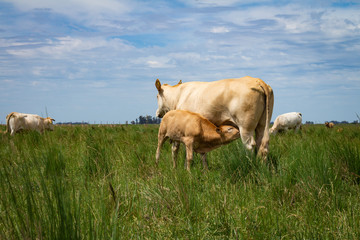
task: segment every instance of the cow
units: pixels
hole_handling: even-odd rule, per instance
[[[277,132],[282,131],[286,131],[289,129],[293,129],[296,131],[297,131],[301,128],[302,120],[302,114],[299,112],[289,112],[291,113],[286,113],[278,116],[275,121],[271,129],[270,128],[270,133],[275,135]]]
[[[6,121],[7,125],[6,128],[6,132],[10,133],[10,135],[14,135],[15,133],[20,131],[23,130],[34,130],[39,132],[43,134],[44,130],[48,130],[53,131],[54,127],[53,123],[55,120],[49,117],[45,118],[43,118],[37,115],[33,114],[20,113],[16,112],[12,112],[6,116]]]
[[[173,86],[166,84],[161,84],[158,78],[154,83],[158,91],[157,97],[158,105],[156,116],[162,118],[169,110],[186,110],[200,114],[217,126],[227,122],[235,126],[239,129],[242,141],[246,148],[250,150],[256,150],[258,155],[265,160],[268,152],[269,136],[269,125],[273,110],[274,98],[273,92],[270,86],[260,79],[247,76],[248,77],[227,79],[211,82],[188,82],[184,83],[180,82]],[[256,142],[254,138],[254,130],[256,135]]]
[[[333,128],[334,127],[334,123],[332,122],[325,122],[325,126],[328,128]]]
[[[176,168],[176,161],[180,143],[186,144],[186,167],[189,172],[190,170],[190,164],[192,160],[194,151],[201,154],[203,165],[207,171],[208,167],[206,157],[206,153],[225,144],[227,144],[234,140],[239,138],[240,136],[239,130],[235,127],[231,125],[221,125],[217,127],[207,119],[199,114],[183,110],[171,110],[164,115],[159,128],[158,137],[158,145],[156,153],[156,164],[158,164],[160,156],[160,151],[163,144],[168,138],[172,143],[172,153],[173,167]]]

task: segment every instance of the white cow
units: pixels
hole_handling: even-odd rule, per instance
[[[157,79],[155,85],[158,91],[157,100],[158,98],[158,108],[156,112],[157,117],[163,117],[165,113],[171,110],[186,110],[200,114],[217,126],[223,123],[229,122],[235,125],[239,128],[242,141],[248,150],[252,150],[255,146],[258,151],[258,155],[265,159],[268,153],[269,133],[269,128],[273,107],[274,99],[273,92],[270,86],[258,78],[246,77],[241,78],[227,79],[211,82],[197,82],[179,83],[174,86],[163,84]],[[254,130],[256,135],[256,142],[254,138]]]
[[[13,135],[17,132],[21,131],[22,130],[34,130],[40,132],[38,133],[43,133],[44,130],[51,130],[51,132],[54,128],[53,123],[54,119],[47,117],[48,118],[43,118],[37,115],[33,114],[20,113],[16,112],[12,112],[6,116],[7,127],[6,131]]]
[[[286,113],[278,116],[275,121],[274,124],[270,130],[270,133],[275,135],[278,131],[285,131],[289,129],[295,129],[295,131],[298,131],[300,129],[302,122],[302,114],[299,112],[289,112],[291,113]]]

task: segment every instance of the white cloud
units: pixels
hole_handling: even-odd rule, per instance
[[[14,82],[14,81],[15,80],[5,79],[1,81],[6,84],[10,84]]]
[[[132,10],[132,1],[128,1],[124,0],[120,1],[112,0],[103,0],[99,1],[95,0],[64,0],[60,1],[38,0],[33,0],[29,1],[25,0],[4,0],[11,2],[18,8],[22,11],[30,11],[36,9],[48,9],[52,11],[66,15],[69,15],[78,18],[78,17],[92,15],[90,16],[98,15],[106,13],[110,15],[115,14],[121,14]]]
[[[34,57],[49,56],[54,59],[59,58],[67,57],[70,55],[75,56],[80,53],[86,51],[88,52],[94,50],[102,48],[106,48],[115,50],[120,52],[127,51],[134,48],[125,44],[120,40],[116,39],[108,40],[98,37],[92,38],[79,38],[67,36],[52,39],[46,39],[43,43],[39,43],[35,46],[28,46],[24,44],[25,48],[10,48],[6,50],[8,54],[14,55],[20,57]]]
[[[32,81],[31,84],[33,86],[37,86],[41,83],[38,81]]]
[[[174,65],[169,62],[170,61],[165,58],[157,58],[157,60],[150,60],[146,61],[146,65],[151,68],[171,68],[175,67]]]
[[[215,27],[211,28],[210,32],[215,33],[227,33],[231,31],[226,27],[222,26],[218,26],[220,27]]]
[[[255,2],[251,0],[179,0],[191,6],[200,7],[198,8],[205,7],[224,7],[233,6],[237,4],[252,4]],[[257,0],[256,2],[257,4],[261,3],[272,2],[269,0]]]
[[[107,83],[103,81],[92,81],[88,83],[87,82],[86,86],[92,88],[104,88],[108,86],[108,83]]]

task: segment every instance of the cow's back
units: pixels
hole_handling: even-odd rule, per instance
[[[180,109],[198,113],[217,125],[218,125],[227,120],[231,121],[237,112],[241,112],[243,116],[255,109],[258,112],[254,113],[258,119],[265,108],[264,90],[261,88],[262,80],[250,77],[245,77],[243,78],[225,79],[212,82],[192,82],[184,83],[179,86],[181,93],[176,109]],[[262,105],[254,108],[254,103]],[[236,119],[240,121],[243,119]]]
[[[22,129],[25,130],[37,129],[39,127],[40,121],[40,116],[34,114],[30,114],[14,112],[7,116],[7,120],[9,128],[9,131],[15,131],[15,132]]]

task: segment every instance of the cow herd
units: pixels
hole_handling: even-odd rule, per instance
[[[158,92],[157,96],[158,108],[155,113],[157,117],[163,118],[159,128],[158,137],[158,145],[156,153],[156,164],[160,157],[160,150],[164,142],[169,138],[172,145],[172,157],[174,169],[176,165],[176,161],[180,143],[184,144],[186,148],[186,167],[189,172],[194,151],[201,154],[204,168],[207,169],[206,153],[220,146],[239,138],[247,149],[256,152],[259,157],[265,160],[267,156],[270,136],[268,135],[290,129],[301,130],[302,114],[298,112],[293,112],[279,115],[270,129],[270,124],[274,103],[274,96],[272,88],[261,79],[248,77],[225,79],[212,82],[195,82],[179,83],[173,86],[162,84],[157,78],[155,85]],[[37,115],[12,112],[6,116],[6,131],[12,135],[23,130],[34,130],[41,133],[45,130],[53,130],[54,118],[43,118]],[[327,127],[332,128],[334,123],[326,123]]]

